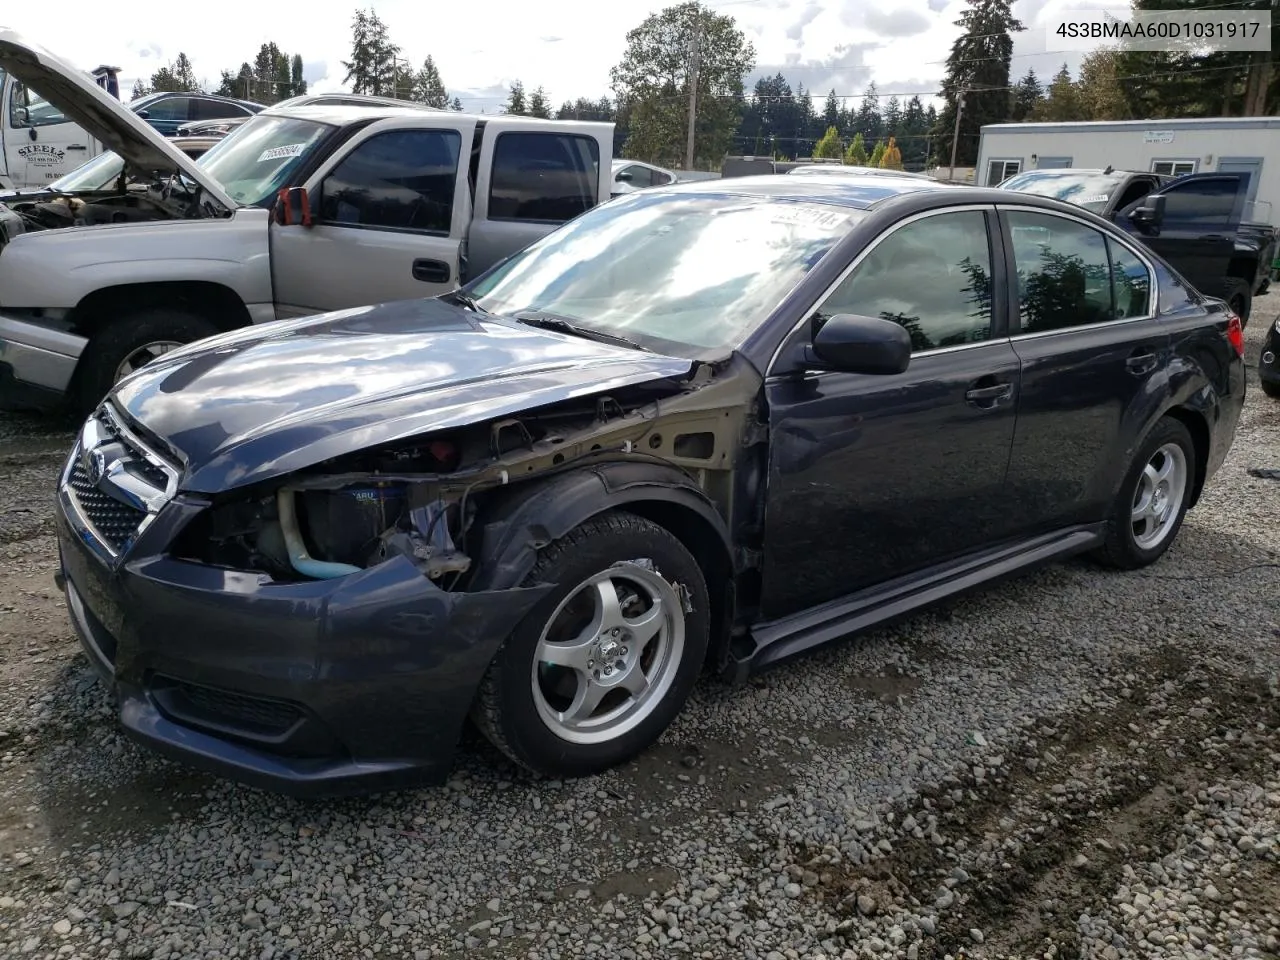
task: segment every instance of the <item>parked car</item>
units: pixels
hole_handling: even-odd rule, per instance
[[[661,186],[676,182],[678,178],[674,171],[644,162],[616,159],[612,163],[612,173],[611,196],[618,196],[655,186]]]
[[[1280,399],[1280,349],[1280,318],[1270,326],[1264,339],[1260,356],[1258,372],[1262,390],[1269,397]]]
[[[1269,225],[1248,222],[1247,175],[1228,173],[1191,174],[1177,178],[1143,172],[1068,168],[1027,171],[1001,183],[1003,189],[1054,197],[1076,204],[1116,223],[1160,254],[1193,285],[1212,296],[1223,298],[1247,325],[1254,296],[1266,293],[1277,246],[1276,231]]]
[[[1238,316],[1188,287],[1152,252],[1106,221],[1052,199],[896,177],[818,178],[772,176],[640,190],[588,211],[451,294],[286,321],[223,334],[166,354],[119,383],[84,427],[60,477],[56,523],[67,608],[87,654],[115,691],[119,720],[132,737],[172,756],[269,788],[305,794],[376,788],[445,776],[467,715],[515,762],[550,776],[602,771],[643,751],[676,716],[704,666],[735,680],[789,656],[1039,563],[1087,551],[1124,570],[1161,558],[1230,448],[1245,394],[1244,345]]]
[[[208,94],[181,92],[162,92],[148,95],[131,101],[127,106],[158,131],[167,136],[175,135],[181,126],[191,121],[220,120],[231,118],[249,118],[264,109],[263,104]]]
[[[418,101],[376,95],[341,93],[317,93],[315,94],[304,94],[278,102],[275,107],[286,108],[305,106],[383,106],[402,107],[432,112],[449,112],[441,108],[433,107]]]
[[[128,222],[125,229],[52,232],[24,200],[0,208],[0,406],[92,408],[118,378],[157,353],[217,332],[262,321],[397,299],[437,295],[476,275],[609,196],[613,124],[485,116],[387,106],[272,107],[256,115],[195,162],[78,71],[12,33],[0,33],[0,66],[52,96],[57,106],[138,170],[170,170],[147,191],[95,197],[84,209],[84,224]]]

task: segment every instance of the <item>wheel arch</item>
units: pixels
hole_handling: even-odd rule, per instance
[[[593,517],[614,509],[626,510],[658,524],[678,539],[698,563],[706,580],[711,607],[711,641],[708,647],[708,662],[718,663],[726,654],[734,607],[732,540],[726,525],[710,499],[687,474],[674,467],[655,463],[630,461],[590,465],[542,480],[523,483],[494,497],[481,515],[480,561],[470,583],[470,590],[497,590],[518,587],[534,567],[539,550]]]
[[[71,316],[78,333],[89,338],[106,324],[128,313],[160,307],[186,310],[211,322],[223,332],[248,326],[253,322],[248,309],[239,295],[228,286],[212,281],[161,281],[113,285],[100,288],[84,296],[76,305]]]
[[[1194,507],[1198,502],[1205,484],[1209,458],[1212,442],[1210,430],[1205,414],[1201,411],[1188,406],[1176,405],[1166,410],[1164,415],[1180,422],[1186,427],[1192,438],[1195,457],[1195,474],[1188,509]]]

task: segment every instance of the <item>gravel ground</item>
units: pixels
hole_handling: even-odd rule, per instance
[[[0,471],[7,494],[0,509],[0,955],[39,958],[731,957],[776,960],[858,957],[1273,957],[1280,953],[1280,627],[1277,618],[1280,482],[1249,476],[1249,467],[1280,467],[1280,407],[1253,384],[1233,453],[1163,561],[1145,572],[1116,575],[1082,561],[1061,564],[768,672],[737,692],[706,681],[661,743],[631,766],[594,779],[565,783],[527,780],[472,736],[447,787],[343,802],[297,802],[257,792],[151,757],[116,733],[105,695],[78,653],[52,580],[55,552],[48,505],[53,476],[70,440],[69,426],[16,416],[0,420]],[[1248,331],[1251,372],[1272,303],[1265,299]]]

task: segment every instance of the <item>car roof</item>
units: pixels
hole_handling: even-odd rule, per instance
[[[907,194],[943,190],[970,189],[938,181],[899,177],[852,177],[839,174],[815,174],[799,177],[782,174],[770,174],[687,182],[656,188],[663,191],[710,196],[749,196],[799,202],[816,202],[866,210],[884,201]]]
[[[145,103],[156,102],[163,99],[180,97],[191,98],[237,105],[255,110],[262,110],[262,105],[252,101],[195,91],[158,91],[130,101],[126,106],[133,107]]]
[[[815,203],[868,211],[893,201],[915,199],[921,202],[918,209],[929,209],[929,195],[934,195],[943,202],[937,205],[978,204],[1032,206],[1089,219],[1104,227],[1111,227],[1106,221],[1075,205],[1054,198],[991,187],[982,187],[931,180],[897,177],[851,177],[838,174],[795,177],[784,173],[712,180],[688,181],[647,189],[635,195],[672,194],[711,197],[756,197],[787,202]]]

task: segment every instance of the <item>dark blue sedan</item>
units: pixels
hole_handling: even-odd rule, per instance
[[[148,95],[129,102],[128,106],[143,119],[165,136],[173,136],[183,124],[193,121],[213,120],[253,116],[265,107],[253,102],[200,93],[176,92],[161,92]]]

